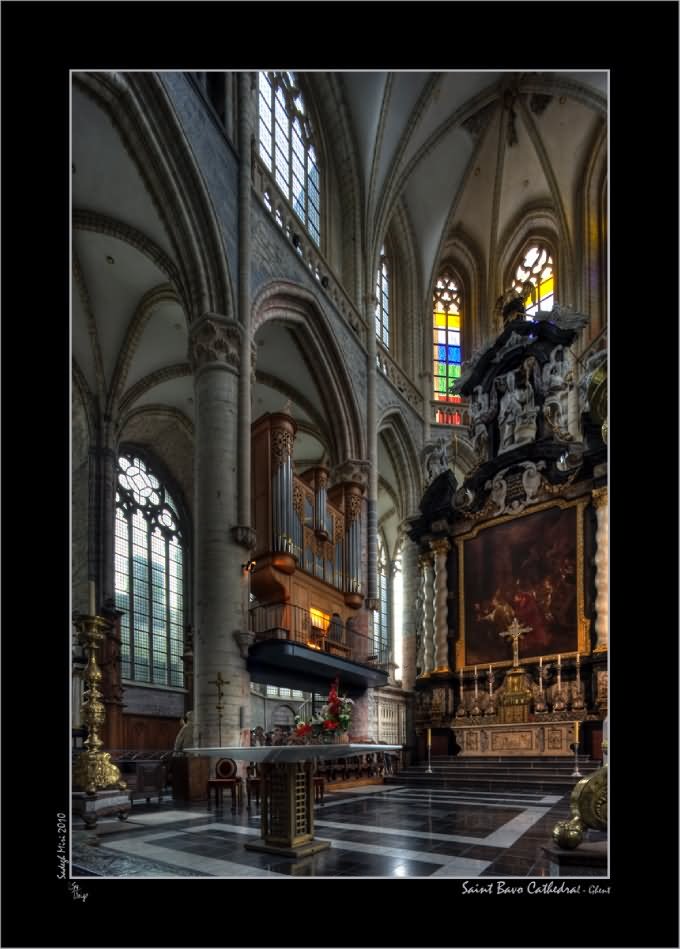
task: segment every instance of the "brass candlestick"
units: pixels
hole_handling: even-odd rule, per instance
[[[99,735],[99,731],[105,720],[105,710],[99,685],[102,679],[102,674],[97,664],[96,651],[104,636],[104,632],[109,625],[103,617],[95,615],[83,615],[76,623],[80,641],[87,657],[87,663],[84,671],[85,691],[81,715],[83,723],[87,726],[88,736],[84,743],[85,750],[80,755],[73,768],[73,783],[75,788],[83,790],[89,795],[95,795],[98,790],[115,787],[123,790],[127,787],[126,782],[122,780],[119,768],[110,759],[110,754],[99,750],[103,743]]]

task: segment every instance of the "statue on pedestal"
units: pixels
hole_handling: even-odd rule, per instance
[[[568,430],[568,385],[565,378],[567,370],[564,357],[564,347],[560,344],[552,350],[549,361],[543,366],[542,379],[545,398],[543,410],[545,418],[556,437],[562,440],[571,440],[571,436]]]

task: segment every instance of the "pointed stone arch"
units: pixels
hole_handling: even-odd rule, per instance
[[[351,459],[358,460],[366,457],[366,442],[364,426],[341,348],[319,303],[309,291],[288,281],[274,281],[261,289],[253,302],[252,332],[254,336],[265,323],[275,320],[293,325],[299,330],[297,340],[319,391],[326,397],[326,415],[329,426],[329,442],[332,464],[339,464]]]
[[[400,509],[398,513],[400,521],[411,515],[417,510],[423,489],[421,469],[418,459],[418,453],[400,408],[396,405],[386,408],[378,421],[378,437],[382,436],[394,462],[395,471],[399,480]]]

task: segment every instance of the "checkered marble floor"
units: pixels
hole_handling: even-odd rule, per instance
[[[315,809],[315,836],[330,841],[330,848],[307,858],[297,859],[245,850],[244,843],[260,836],[260,817],[258,809],[231,812],[230,807],[199,805],[183,807],[168,801],[159,805],[136,803],[124,825],[117,821],[101,821],[96,831],[74,829],[71,862],[73,879],[85,876],[154,878],[209,877],[265,878],[292,876],[313,877],[449,877],[456,878],[549,876],[551,867],[541,847],[549,843],[555,822],[568,816],[568,797],[521,790],[500,793],[411,788],[394,785],[360,787],[330,794]]]

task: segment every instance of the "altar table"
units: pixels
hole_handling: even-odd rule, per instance
[[[186,753],[196,756],[222,757],[259,763],[262,781],[261,839],[245,844],[245,849],[269,852],[292,857],[309,856],[331,846],[329,841],[314,838],[314,804],[313,781],[316,759],[330,759],[371,753],[401,751],[401,745],[332,743],[313,745],[285,745],[242,747],[213,747],[184,749]]]

